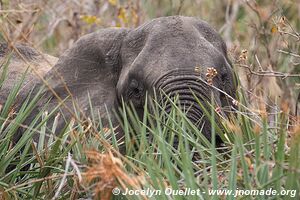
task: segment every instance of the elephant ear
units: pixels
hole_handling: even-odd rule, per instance
[[[108,28],[83,36],[68,50],[61,56],[57,64],[53,68],[45,77],[49,85],[61,99],[67,98],[66,105],[73,110],[74,99],[78,107],[84,113],[88,115],[91,111],[89,102],[92,101],[92,110],[98,113],[105,114],[106,110],[110,111],[113,107],[116,100],[116,94],[115,90],[121,69],[120,51],[123,39],[129,31],[128,29],[124,29]],[[52,96],[52,100],[50,102],[50,106],[54,107],[59,101],[52,92],[48,91],[48,95]],[[62,114],[66,114],[64,110]]]

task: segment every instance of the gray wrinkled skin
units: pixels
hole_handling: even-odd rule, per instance
[[[6,76],[5,80],[1,86],[0,91],[0,105],[4,105],[7,98],[12,89],[20,80],[23,74],[27,71],[26,76],[23,82],[20,92],[17,97],[17,103],[21,103],[28,94],[35,84],[39,82],[39,79],[37,73],[42,77],[54,66],[58,59],[52,56],[44,54],[39,53],[34,49],[24,44],[16,44],[15,49],[19,52],[14,52],[12,48],[8,47],[8,45],[4,43],[0,43],[0,76],[2,75],[4,67],[4,63],[9,62],[8,68],[8,72]]]
[[[213,67],[219,72],[213,80],[213,85],[223,90],[231,96],[235,96],[236,89],[232,67],[227,57],[226,46],[220,36],[205,22],[193,17],[172,16],[155,19],[135,29],[124,29],[108,28],[83,36],[68,50],[60,57],[57,63],[46,76],[50,85],[59,96],[63,99],[68,96],[64,84],[68,87],[78,105],[86,116],[90,116],[89,104],[87,91],[92,101],[94,111],[99,110],[105,123],[105,105],[110,112],[120,103],[122,98],[127,102],[132,101],[139,113],[143,112],[143,107],[146,90],[151,95],[154,89],[163,91],[172,96],[179,94],[182,106],[191,107],[187,115],[196,124],[201,128],[202,124],[198,122],[202,115],[200,107],[196,104],[192,91],[203,102],[209,100],[211,88],[198,79],[206,80],[207,68]],[[231,105],[223,94],[214,90],[214,98],[218,106],[223,107]],[[50,111],[59,102],[49,90],[46,95],[51,99],[49,107]],[[205,122],[203,132],[210,140],[210,124]],[[63,113],[66,118],[72,117],[67,110],[63,108]],[[45,104],[46,100],[37,105],[37,112]],[[73,109],[71,101],[67,100],[66,105]],[[117,124],[112,112],[111,115],[113,123]],[[200,73],[195,71],[195,67],[200,68]]]

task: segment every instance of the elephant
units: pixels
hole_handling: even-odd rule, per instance
[[[100,112],[104,124],[108,122],[108,115],[114,127],[118,125],[118,121],[114,111],[124,102],[133,104],[138,114],[142,116],[146,95],[153,96],[155,91],[161,91],[170,96],[178,95],[182,106],[190,108],[186,114],[188,119],[202,129],[202,133],[211,140],[211,127],[208,119],[202,119],[203,111],[196,101],[195,96],[202,102],[210,101],[212,91],[216,105],[220,107],[232,107],[232,102],[225,94],[235,97],[236,87],[236,77],[231,63],[227,55],[227,47],[219,34],[206,22],[194,17],[176,16],[155,18],[134,29],[126,28],[105,28],[83,36],[69,49],[62,55],[54,66],[44,76],[48,85],[45,97],[36,105],[36,112],[41,110],[47,102],[50,110],[57,106],[63,99],[65,107],[60,110],[66,119],[72,118],[74,100],[85,116],[91,116],[95,110]],[[216,73],[211,85],[199,80],[207,80],[207,73],[209,69],[214,69]],[[34,114],[27,121],[32,121]],[[198,123],[201,118],[205,123]],[[89,108],[92,101],[93,109]],[[36,87],[44,84],[40,82]]]
[[[22,84],[23,84],[18,96],[16,104],[19,104],[27,97],[28,93],[39,80],[38,76],[42,77],[54,66],[58,59],[56,57],[45,54],[39,52],[33,48],[25,44],[19,43],[11,46],[6,43],[0,43],[0,78],[4,73],[4,67],[5,63],[8,63],[7,71],[5,77],[5,79],[0,87],[0,105],[4,105],[8,95],[12,89],[20,80],[26,71],[27,72]]]

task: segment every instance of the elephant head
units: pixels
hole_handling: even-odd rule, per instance
[[[46,76],[49,86],[54,89],[48,94],[52,97],[50,105],[55,106],[58,102],[57,97],[64,99],[69,95],[75,100],[86,115],[91,114],[89,108],[89,97],[93,105],[93,110],[98,110],[103,114],[109,111],[113,123],[118,123],[111,111],[121,104],[122,99],[126,102],[131,102],[139,112],[143,112],[144,101],[146,93],[153,95],[153,91],[161,90],[168,95],[179,95],[180,103],[184,106],[190,107],[187,116],[196,125],[203,115],[201,108],[197,103],[194,94],[201,101],[206,101],[210,99],[210,91],[213,91],[215,101],[218,106],[222,107],[231,105],[223,93],[213,89],[204,82],[199,81],[199,78],[206,80],[206,73],[208,68],[213,68],[218,72],[212,84],[233,97],[236,89],[232,67],[227,57],[226,45],[216,31],[205,22],[192,17],[173,16],[155,19],[135,29],[115,28],[108,28],[83,36],[68,50],[60,57],[57,63]],[[202,132],[210,139],[210,125],[206,122]],[[72,101],[66,100],[66,104],[72,109]],[[200,68],[200,72],[195,71],[195,67]],[[104,122],[106,117],[103,115]],[[54,91],[56,95],[52,96]],[[68,116],[67,112],[63,113]]]

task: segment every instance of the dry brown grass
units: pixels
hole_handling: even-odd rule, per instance
[[[96,200],[98,198],[108,200],[106,199],[111,199],[113,189],[121,184],[123,190],[124,189],[129,188],[137,190],[142,188],[141,187],[145,181],[145,176],[141,175],[133,175],[128,173],[125,169],[124,162],[123,164],[122,160],[114,156],[111,152],[105,153],[100,153],[97,151],[87,151],[86,154],[88,157],[90,165],[87,170],[84,174],[85,182],[89,185],[93,185],[94,190],[96,195],[95,196]]]

